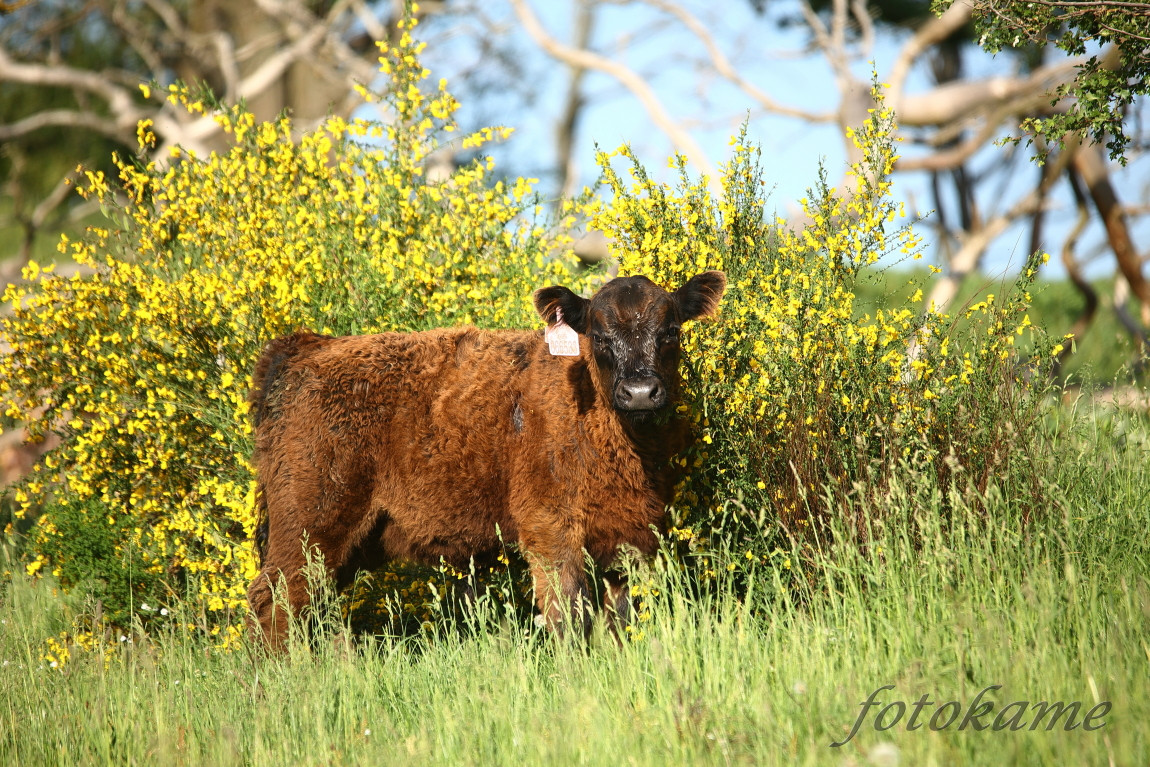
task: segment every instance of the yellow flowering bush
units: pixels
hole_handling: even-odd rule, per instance
[[[1013,343],[1029,328],[1027,289],[1044,257],[1031,258],[1011,295],[970,306],[957,318],[926,310],[921,289],[886,308],[864,307],[856,300],[855,284],[873,275],[883,257],[919,258],[919,239],[890,194],[890,174],[895,160],[894,119],[877,84],[873,92],[877,105],[866,124],[850,134],[864,159],[850,169],[850,187],[842,192],[829,188],[824,177],[802,203],[809,223],[798,230],[767,214],[759,151],[748,143],[745,131],[733,141],[733,157],[722,167],[721,196],[715,200],[705,180],[692,180],[683,157],[670,161],[679,178],[675,185],[655,182],[627,147],[598,157],[614,199],[597,204],[593,223],[612,237],[622,274],[645,274],[670,287],[705,269],[724,269],[729,279],[719,321],[695,324],[684,336],[687,387],[700,441],[694,453],[680,459],[689,472],[680,493],[673,532],[677,540],[696,544],[721,531],[747,534],[730,569],[775,558],[789,569],[789,557],[762,534],[779,528],[800,535],[861,504],[840,502],[881,493],[894,471],[911,470],[941,486],[983,492],[992,478],[1018,475],[1020,498],[1030,492],[1036,480],[1025,449],[1035,402]],[[629,168],[630,180],[615,167],[619,156]],[[861,530],[866,520],[846,519]]]
[[[226,150],[201,157],[180,149],[159,160],[145,158],[157,139],[146,121],[138,127],[142,159],[115,157],[118,180],[91,171],[78,192],[102,202],[116,226],[94,229],[80,242],[61,241],[60,251],[93,273],[66,279],[32,265],[25,271],[26,285],[6,290],[14,312],[0,321],[0,402],[7,417],[26,422],[37,436],[58,431],[65,440],[14,493],[20,515],[40,509],[35,531],[36,569],[47,563],[69,587],[85,577],[84,540],[96,535],[114,561],[139,565],[121,609],[166,587],[195,595],[222,625],[238,625],[247,584],[257,571],[251,538],[256,521],[247,394],[255,358],[266,341],[302,327],[336,335],[462,324],[528,327],[536,321],[529,298],[537,286],[559,281],[580,289],[592,276],[571,273],[570,220],[544,225],[530,179],[494,180],[492,161],[483,155],[439,183],[423,178],[424,160],[447,139],[472,152],[511,133],[498,127],[459,137],[453,117],[458,105],[442,81],[430,87],[409,17],[394,48],[381,43],[381,69],[390,83],[381,94],[361,88],[364,98],[387,108],[386,122],[332,118],[300,136],[289,118],[259,123],[244,108],[223,106],[175,85],[167,91],[171,102],[216,120],[233,139]]]
[[[919,240],[890,195],[894,124],[876,87],[873,117],[852,136],[864,156],[841,194],[821,179],[803,206],[810,223],[798,230],[767,214],[759,152],[741,134],[723,171],[719,199],[676,157],[677,185],[655,183],[627,148],[632,180],[624,180],[605,153],[599,159],[613,199],[563,204],[561,220],[543,224],[530,179],[495,180],[491,159],[481,156],[440,182],[424,178],[424,161],[448,139],[477,152],[510,132],[496,127],[456,139],[455,102],[443,81],[431,87],[408,17],[395,47],[381,46],[385,91],[360,93],[387,108],[386,122],[333,118],[301,135],[288,117],[259,123],[247,111],[173,85],[167,98],[191,112],[215,119],[233,139],[227,149],[202,158],[177,148],[169,158],[147,159],[156,139],[148,120],[139,125],[140,158],[116,158],[117,180],[89,171],[79,193],[99,200],[115,222],[59,249],[90,271],[66,279],[32,264],[4,297],[14,310],[0,320],[0,407],[8,422],[27,422],[33,435],[61,434],[63,442],[14,493],[19,514],[37,513],[30,573],[51,569],[67,587],[93,580],[112,622],[139,615],[138,605],[191,595],[215,631],[238,632],[246,587],[256,571],[251,425],[246,398],[255,357],[268,340],[303,327],[336,335],[466,324],[494,327],[532,326],[531,292],[555,281],[589,293],[595,274],[574,272],[567,236],[575,216],[591,215],[594,225],[611,236],[622,274],[643,273],[670,287],[705,269],[723,269],[729,278],[720,321],[695,324],[684,336],[687,391],[700,442],[681,462],[686,471],[672,530],[674,540],[692,545],[721,534],[737,548],[723,565],[730,570],[771,560],[789,570],[791,559],[763,533],[779,523],[792,534],[811,530],[883,488],[898,471],[910,470],[946,489],[983,492],[995,478],[1016,478],[1019,501],[1036,485],[1029,457],[1031,387],[1014,344],[1029,328],[1026,290],[1040,259],[1030,260],[1015,290],[986,298],[953,318],[926,310],[919,290],[895,307],[861,307],[853,288],[888,254],[918,257]],[[349,600],[353,611],[386,601],[394,618],[425,625],[461,574],[419,575],[398,567],[357,584]],[[522,580],[509,573],[501,592],[508,610],[525,603]]]

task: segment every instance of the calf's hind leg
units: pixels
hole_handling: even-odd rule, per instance
[[[250,585],[247,594],[253,617],[268,645],[280,650],[286,642],[291,619],[299,614],[311,601],[310,585],[304,573],[308,558],[305,547],[315,556],[321,557],[326,574],[339,588],[348,584],[357,569],[377,564],[382,554],[375,534],[384,522],[384,513],[364,514],[352,530],[338,524],[306,527],[281,525],[278,530],[273,517],[270,524],[268,549],[260,572]],[[326,535],[319,530],[334,530],[336,535]],[[286,598],[286,605],[276,598],[280,593]]]
[[[274,649],[282,649],[286,644],[291,617],[295,615],[307,604],[309,597],[299,564],[283,563],[286,569],[278,565],[265,565],[249,587],[247,597],[251,613],[251,621],[257,626],[268,645]],[[278,599],[281,594],[286,597],[286,605]]]

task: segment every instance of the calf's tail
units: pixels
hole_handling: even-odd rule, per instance
[[[268,415],[269,397],[287,364],[299,349],[300,333],[292,335],[276,339],[266,345],[257,361],[253,376],[253,387],[248,398],[255,428],[259,428]]]
[[[306,331],[301,331],[291,335],[273,340],[266,345],[257,361],[253,375],[253,386],[248,398],[254,426],[257,430],[274,413],[276,402],[276,388],[284,372],[301,349],[324,337]],[[262,567],[267,546],[269,525],[266,502],[261,488],[257,488],[257,524],[254,535],[259,562]]]

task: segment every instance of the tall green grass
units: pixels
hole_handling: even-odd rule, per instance
[[[669,764],[1146,764],[1150,754],[1150,528],[1145,423],[1102,414],[1054,417],[1061,457],[1048,474],[1047,511],[1024,526],[993,488],[975,511],[962,497],[907,474],[883,498],[886,521],[865,547],[847,535],[832,535],[818,550],[792,551],[792,569],[758,568],[742,581],[700,590],[683,566],[662,558],[635,576],[652,586],[642,640],[619,646],[600,628],[588,646],[560,645],[521,619],[505,619],[498,599],[481,599],[474,617],[430,635],[408,639],[348,638],[332,628],[280,657],[267,657],[254,647],[219,653],[186,615],[166,628],[126,638],[107,654],[75,652],[68,663],[53,669],[42,659],[46,642],[94,606],[54,591],[50,578],[33,583],[17,572],[4,585],[0,608],[0,764],[37,764]],[[861,701],[886,684],[879,702],[960,701],[965,708],[983,688],[996,684],[994,716],[1009,701],[1081,701],[1082,714],[1102,700],[1113,705],[1098,731],[1047,729],[996,732],[957,729],[906,731],[907,718],[883,733],[874,729],[875,708],[854,738],[836,750],[859,716]]]

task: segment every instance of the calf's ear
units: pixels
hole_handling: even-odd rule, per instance
[[[674,292],[673,297],[678,308],[680,321],[686,321],[711,316],[715,313],[726,286],[726,278],[724,273],[719,271],[707,271],[693,277]]]
[[[557,310],[561,311],[563,322],[579,333],[586,333],[589,316],[588,309],[590,301],[577,295],[567,288],[560,286],[553,286],[536,290],[533,297],[535,309],[549,326],[554,325],[557,320]]]

